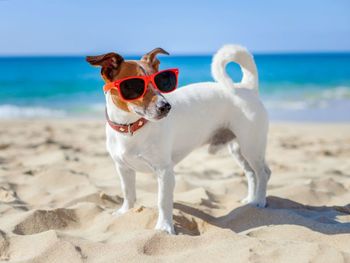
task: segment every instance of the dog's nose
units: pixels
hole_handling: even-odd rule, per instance
[[[159,112],[162,114],[168,113],[170,111],[171,107],[171,105],[167,102],[161,102],[158,108]]]

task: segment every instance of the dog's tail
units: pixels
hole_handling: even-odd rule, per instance
[[[218,52],[214,55],[211,67],[212,76],[217,82],[221,83],[227,87],[234,88],[249,88],[253,90],[258,94],[258,75],[256,66],[253,57],[248,50],[244,47],[237,45],[225,45],[217,51]],[[226,71],[226,65],[231,62],[234,62],[240,65],[243,75],[242,79],[240,83],[234,83],[232,79],[229,76]]]

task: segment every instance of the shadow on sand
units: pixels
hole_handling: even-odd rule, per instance
[[[350,215],[350,204],[343,206],[314,206],[304,205],[291,200],[273,196],[267,198],[267,208],[258,208],[248,205],[244,205],[236,208],[224,216],[219,217],[215,217],[200,210],[182,203],[175,203],[173,207],[183,213],[202,220],[207,223],[222,228],[229,229],[238,233],[250,229],[262,226],[275,225],[298,225],[306,227],[314,231],[329,235],[345,233],[350,233],[350,222],[340,222],[338,217]],[[178,233],[193,235],[200,235],[201,231],[195,219],[188,220],[188,217],[174,216],[175,225]]]

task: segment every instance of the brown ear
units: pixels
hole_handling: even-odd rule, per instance
[[[143,61],[151,65],[154,69],[158,71],[158,69],[160,62],[156,57],[157,54],[164,54],[169,55],[169,53],[163,49],[161,48],[156,48],[146,54],[141,58],[141,61]]]
[[[94,66],[101,66],[101,73],[104,78],[110,81],[112,81],[115,75],[117,74],[120,64],[124,61],[123,57],[116,53],[107,53],[107,54],[96,56],[87,56],[86,59],[87,62]]]

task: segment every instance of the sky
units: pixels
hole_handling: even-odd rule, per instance
[[[244,45],[254,52],[261,53],[350,51],[350,0],[247,0],[243,1],[225,0],[178,0],[174,1],[158,0],[54,0],[0,0],[0,56],[43,55],[79,55],[96,54],[113,51],[126,55],[142,54],[156,47],[161,47],[173,54],[211,54],[224,44],[235,43]]]

